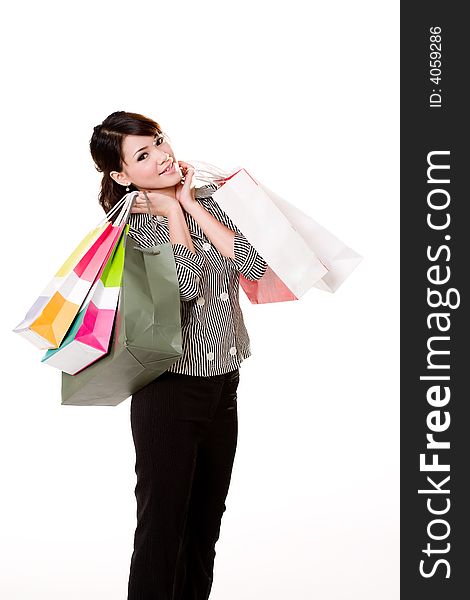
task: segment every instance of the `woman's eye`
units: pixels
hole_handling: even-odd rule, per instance
[[[153,145],[157,146],[162,144],[165,138],[161,135],[157,137],[155,137],[153,144]],[[142,160],[142,159],[148,155],[148,153],[144,152],[138,157],[138,161]]]

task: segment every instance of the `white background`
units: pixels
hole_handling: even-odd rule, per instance
[[[46,1],[10,4],[2,20],[2,138],[1,153],[3,200],[2,262],[2,392],[0,430],[1,486],[0,596],[6,600],[125,600],[135,524],[134,452],[129,419],[130,399],[116,407],[77,407],[60,405],[60,372],[41,364],[42,352],[11,332],[68,254],[103,214],[97,200],[100,177],[87,150],[93,127],[115,110],[137,111],[155,119],[169,135],[178,160],[200,159],[227,168],[242,164],[271,189],[306,212],[365,258],[335,294],[312,289],[300,301],[254,306],[239,292],[254,354],[240,367],[238,448],[216,558],[211,600],[389,600],[398,598],[399,566],[399,373],[398,2],[253,2],[100,2],[73,4]]]

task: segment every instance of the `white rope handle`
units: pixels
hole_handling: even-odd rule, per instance
[[[105,216],[99,223],[98,227],[102,226],[105,223],[110,221],[112,216],[117,212],[119,212],[117,219],[121,224],[123,215],[127,212],[127,216],[131,208],[132,203],[135,197],[138,193],[138,191],[131,191],[133,192],[126,193],[114,206]]]

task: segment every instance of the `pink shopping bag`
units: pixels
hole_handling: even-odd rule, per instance
[[[38,347],[44,349],[56,348],[60,345],[97,277],[103,265],[107,261],[121,234],[128,217],[135,192],[125,195],[114,209],[107,214],[104,225],[100,225],[80,243],[72,254],[62,266],[27,313],[25,317],[13,331],[21,335]],[[111,214],[115,212],[119,213],[114,223],[109,221]]]
[[[57,368],[72,376],[104,356],[108,353],[116,313],[123,273],[124,260],[125,237],[129,228],[126,226],[119,240],[108,261],[104,263],[98,278],[85,301],[83,307],[78,314],[59,348],[48,350],[42,360],[46,364]]]

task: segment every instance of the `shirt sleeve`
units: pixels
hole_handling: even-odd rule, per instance
[[[248,241],[244,235],[228,216],[220,207],[211,195],[209,198],[204,199],[204,205],[216,218],[230,229],[235,232],[233,245],[234,257],[229,259],[233,266],[245,277],[250,280],[255,281],[261,278],[266,271],[268,265],[261,255],[257,251]],[[215,191],[218,187],[214,184],[210,184],[211,190]]]
[[[247,279],[255,281],[260,279],[264,274],[267,268],[267,264],[261,256],[247,240],[243,234],[238,229],[235,229],[234,244],[234,258],[229,259],[239,272],[243,274]]]
[[[194,300],[198,295],[199,284],[202,277],[204,264],[204,258],[199,252],[195,254],[183,244],[177,243],[172,245],[175,259],[177,276],[179,284],[180,294],[181,300],[186,301]]]
[[[183,244],[178,243],[172,244],[181,301],[189,301],[195,299],[198,295],[199,284],[202,274],[204,263],[204,257],[199,254],[195,254]],[[147,248],[159,244],[170,243],[166,238],[165,233],[159,225],[155,217],[151,217],[156,221],[153,224],[149,215],[136,213],[130,215],[129,224],[129,235],[143,247]]]

